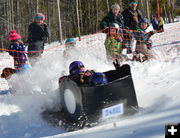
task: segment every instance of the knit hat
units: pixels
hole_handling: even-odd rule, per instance
[[[21,39],[21,35],[16,32],[16,30],[11,30],[9,35],[9,39],[10,41],[19,40]]]
[[[37,20],[45,20],[45,15],[41,13],[37,13],[34,19]]]
[[[116,3],[111,6],[111,11],[112,9],[116,9],[120,10],[120,8],[119,4]]]
[[[134,3],[138,4],[138,0],[130,0],[129,3],[130,4],[134,4]]]

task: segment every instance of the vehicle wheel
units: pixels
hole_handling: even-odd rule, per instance
[[[60,95],[62,107],[62,109],[66,115],[67,117],[67,119],[69,119],[73,121],[75,121],[79,120],[79,119],[83,114],[83,107],[82,98],[82,94],[80,89],[75,82],[69,79],[63,79],[60,83]]]

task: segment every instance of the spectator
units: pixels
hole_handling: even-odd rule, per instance
[[[122,27],[123,29],[123,18],[121,14],[119,13],[120,11],[120,6],[116,3],[111,6],[111,10],[107,15],[102,21],[100,25],[101,27],[101,29],[106,29],[103,31],[107,33],[107,36],[105,42],[105,46],[108,57],[114,57],[116,58],[120,56],[122,49],[123,34]]]
[[[29,25],[28,32],[29,32],[28,39],[28,56],[31,64],[34,65],[34,64],[41,55],[43,53],[45,40],[49,37],[50,32],[48,27],[44,21],[45,21],[45,15],[41,13],[39,13],[35,16],[34,21],[34,22]]]
[[[16,32],[16,30],[12,30],[11,32],[10,30],[10,34],[9,39],[11,43],[9,47],[9,54],[13,57],[14,63],[14,65],[16,72],[23,71],[27,70],[29,68],[28,61],[26,53],[26,48],[24,44],[21,40],[21,35]]]
[[[127,48],[127,54],[131,54],[132,52],[132,47],[134,36],[132,35],[134,35],[133,31],[138,29],[138,23],[141,18],[142,20],[142,15],[140,11],[137,9],[138,1],[136,0],[130,0],[129,7],[130,8],[125,9],[122,13],[123,18],[124,22],[125,28],[129,30],[130,31],[125,31],[123,44],[125,45],[123,46]]]
[[[160,17],[159,24],[159,32],[164,32],[164,21],[162,17]]]
[[[151,22],[154,30],[157,30],[159,32],[164,32],[164,21],[162,17],[160,17],[159,22],[156,15],[153,15],[153,18]]]
[[[158,31],[159,29],[159,23],[156,15],[153,15],[152,18],[151,22],[153,27],[153,29]]]
[[[139,22],[139,26],[140,26],[135,33],[137,37],[136,39],[137,39],[136,49],[135,50],[136,54],[133,58],[133,60],[136,60],[142,62],[146,60],[150,60],[148,59],[153,58],[153,55],[151,51],[152,45],[152,41],[150,39],[151,36],[157,32],[158,31],[151,31],[147,33],[146,30],[147,29],[149,25],[149,21],[145,18],[141,19]],[[144,55],[143,56],[141,60],[140,54]]]

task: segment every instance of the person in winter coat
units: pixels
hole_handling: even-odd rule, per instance
[[[111,10],[108,14],[102,21],[100,25],[101,29],[104,29],[104,32],[108,34],[107,35],[105,42],[105,46],[108,57],[110,56],[111,57],[116,58],[120,56],[122,51],[123,32],[123,29],[122,29],[124,25],[123,24],[123,18],[121,14],[119,13],[120,11],[120,6],[116,3],[111,6]]]
[[[8,50],[9,54],[13,57],[14,63],[14,65],[16,72],[23,71],[27,70],[29,68],[28,61],[26,53],[26,47],[22,41],[21,40],[21,35],[16,32],[16,30],[11,30],[13,31],[10,31],[9,39],[11,43]]]
[[[156,15],[153,15],[152,21],[151,22],[154,30],[157,30],[159,32],[164,32],[164,21],[162,17],[161,16],[159,22]]]
[[[137,42],[136,44],[136,48],[135,51],[136,55],[134,55],[133,60],[136,60],[142,62],[146,60],[150,60],[148,59],[153,58],[153,55],[151,51],[152,45],[152,40],[151,42],[150,37],[156,33],[158,32],[155,30],[148,32],[146,32],[147,27],[148,29],[149,23],[148,19],[144,18],[139,21],[139,27],[135,33]],[[143,56],[142,59],[140,58],[140,54],[144,55]]]
[[[134,35],[133,31],[138,29],[138,24],[139,20],[143,18],[141,12],[137,9],[138,1],[139,0],[130,0],[129,7],[122,12],[123,19],[124,21],[124,25],[127,30],[125,31],[124,36],[124,47],[128,48],[127,49],[127,54],[131,54],[132,52],[132,47],[134,36]]]
[[[64,76],[59,79],[60,82],[64,77],[67,77],[71,79],[76,82],[76,83],[78,86],[86,84],[88,85],[89,84],[89,80],[90,76],[95,72],[92,70],[85,70],[85,68],[84,64],[80,61],[73,61],[69,66],[69,74],[68,76]]]
[[[164,32],[164,21],[162,17],[160,17],[159,24],[159,28],[158,32]]]
[[[33,65],[41,55],[43,52],[44,48],[44,44],[45,40],[49,37],[50,33],[49,28],[45,22],[44,23],[45,19],[45,15],[41,13],[39,13],[35,16],[34,21],[34,22],[30,24],[28,30],[29,34],[28,35],[28,56],[31,63]]]
[[[151,22],[153,27],[153,29],[158,31],[159,29],[159,23],[157,18],[155,14],[154,16],[153,14]]]
[[[69,66],[69,75],[67,76],[62,77],[58,80],[60,81],[65,77],[67,77],[74,81],[75,81],[78,86],[98,86],[103,84],[107,84],[107,80],[105,74],[100,72],[96,72],[93,70],[85,70],[85,68],[84,64],[80,61],[73,61]]]

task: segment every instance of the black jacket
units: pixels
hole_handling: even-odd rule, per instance
[[[136,12],[138,17],[138,21],[143,18],[141,12],[138,10],[134,11],[129,8],[125,9],[122,13],[123,18],[125,27],[127,27],[129,29],[134,30],[138,29],[138,23],[133,20],[133,13]]]
[[[50,33],[48,26],[45,24],[40,25],[34,22],[30,24],[28,30],[29,34],[28,36],[28,40],[29,42],[42,41],[46,38],[49,37]]]
[[[114,23],[118,24],[119,26],[123,28],[123,23],[124,25],[123,20],[123,18],[121,14],[118,15],[120,16],[115,16],[112,12],[111,10],[106,17],[105,16],[100,25],[101,29],[105,29],[105,28],[110,26]]]

